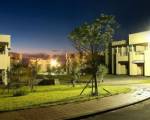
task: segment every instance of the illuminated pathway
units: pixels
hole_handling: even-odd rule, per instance
[[[94,115],[81,119],[84,120],[150,120],[150,113],[149,115],[150,111],[149,112],[150,108],[150,99],[145,101],[144,101],[137,104],[132,105],[127,107],[115,110],[101,114]],[[148,92],[144,93],[147,94],[147,93]],[[141,93],[136,93],[139,94]],[[143,93],[143,90],[142,91]]]
[[[108,110],[118,108],[141,101],[150,97],[150,91],[149,87],[150,85],[134,85],[134,88],[136,91],[129,93],[125,94],[121,94],[113,96],[107,97],[101,99],[97,99],[83,102],[66,104],[64,105],[60,105],[48,107],[38,108],[28,109],[16,111],[12,112],[0,113],[0,120],[46,120],[61,119],[59,120],[70,118],[92,114],[96,113],[100,113]],[[132,87],[133,89],[133,86],[131,86]]]

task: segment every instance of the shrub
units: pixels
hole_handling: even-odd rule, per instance
[[[55,84],[54,79],[44,79],[37,84],[39,85],[54,85]]]
[[[104,77],[108,72],[108,68],[104,65],[100,64],[99,69],[97,73],[98,76],[100,76],[100,80],[103,82]]]
[[[14,91],[13,92],[13,97],[22,96],[26,95],[27,93],[27,91],[23,89],[18,89]]]

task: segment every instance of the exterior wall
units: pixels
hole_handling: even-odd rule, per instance
[[[0,55],[0,69],[6,69],[10,67],[10,57],[6,55]]]
[[[114,59],[116,55],[115,56],[115,52],[114,48],[112,48],[111,61],[111,68],[112,74],[115,74],[115,59]]]
[[[145,77],[146,76],[150,76],[150,50],[148,50],[144,52],[144,69],[145,67],[144,72]]]
[[[42,73],[46,73],[47,71],[48,66],[50,66],[50,60],[48,58],[47,60],[41,59],[31,59],[30,62],[31,65],[37,65],[37,66],[39,69],[39,71],[37,72]]]
[[[9,50],[11,47],[11,41],[10,43],[11,39],[11,36],[9,35],[0,35],[0,43],[7,43],[8,47]]]
[[[126,45],[126,41],[124,40],[121,41],[118,41],[112,42],[112,47],[111,51],[112,49],[111,54],[112,52],[111,57],[111,68],[112,74],[127,74],[127,70],[128,72],[126,63],[128,60],[128,52],[127,54],[128,49]]]
[[[143,32],[131,34],[129,36],[129,41],[126,41],[124,40],[112,42],[111,49],[111,69],[111,73],[114,74],[124,74],[135,75],[139,75],[150,76],[150,31],[145,31],[147,32]]]
[[[134,63],[133,62],[135,58],[135,52],[130,52],[129,55],[129,75],[137,75],[137,65]]]
[[[119,74],[117,75],[121,74],[121,66],[118,60],[119,56],[119,55],[120,54],[116,53],[116,74]]]
[[[2,79],[1,77],[3,83],[6,85],[8,84],[7,72],[10,70],[10,57],[8,53],[10,48],[10,36],[8,35],[0,35],[0,44],[1,48],[0,57],[0,68],[2,76],[1,75]]]
[[[108,66],[109,66],[109,53],[107,52],[109,52],[107,48],[105,51],[105,65]]]
[[[150,31],[145,31],[147,32],[143,32],[131,34],[129,36],[129,45],[138,44],[145,43],[149,43],[150,41]]]

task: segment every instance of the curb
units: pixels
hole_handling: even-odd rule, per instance
[[[150,97],[147,98],[142,100],[140,100],[136,102],[126,104],[122,105],[112,108],[109,109],[96,111],[83,114],[75,115],[77,116],[72,116],[68,118],[64,118],[64,120],[75,120],[79,119],[88,118],[88,117],[100,114],[102,114],[116,110],[127,107],[133,105],[143,102],[150,99]]]

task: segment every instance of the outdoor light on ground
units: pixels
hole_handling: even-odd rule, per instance
[[[50,62],[51,67],[59,67],[60,65],[60,64],[56,59],[52,59]]]

